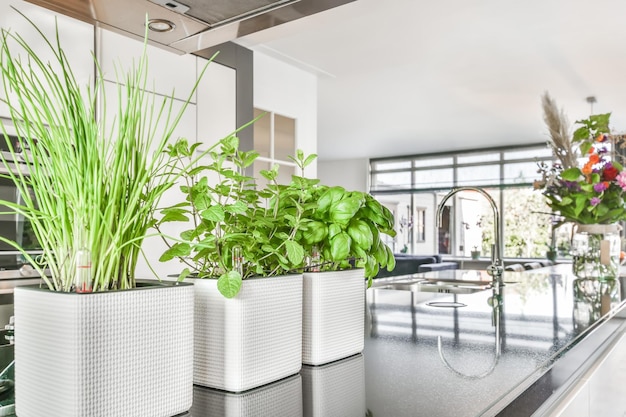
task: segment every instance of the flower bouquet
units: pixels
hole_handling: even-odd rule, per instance
[[[550,131],[551,145],[556,161],[550,166],[543,162],[539,164],[539,171],[542,175],[542,179],[535,182],[535,189],[542,189],[551,210],[562,218],[561,222],[574,222],[576,233],[572,240],[572,253],[574,260],[574,272],[577,276],[587,278],[616,278],[619,267],[620,241],[619,232],[621,228],[617,223],[626,219],[626,173],[623,166],[617,159],[616,145],[621,142],[622,136],[611,134],[609,127],[610,113],[592,115],[585,119],[576,121],[577,128],[570,137],[566,118],[563,112],[558,110],[554,101],[546,93],[543,97],[544,119]]]

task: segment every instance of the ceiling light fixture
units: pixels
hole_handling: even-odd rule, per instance
[[[152,31],[161,33],[170,32],[174,30],[176,26],[173,22],[165,19],[150,19],[147,24],[148,25],[148,29]]]

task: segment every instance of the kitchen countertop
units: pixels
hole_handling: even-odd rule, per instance
[[[499,290],[488,289],[471,293],[460,287],[457,294],[418,291],[410,284],[399,285],[403,290],[391,289],[394,283],[430,278],[443,281],[452,279],[487,284],[491,278],[483,271],[442,271],[380,279],[367,291],[366,310],[365,348],[362,354],[320,367],[304,366],[300,374],[277,383],[241,394],[230,394],[195,386],[194,407],[186,416],[277,416],[362,417],[387,416],[391,417],[440,416],[528,416],[567,388],[617,335],[625,331],[624,318],[617,313],[625,309],[619,280],[611,287],[612,297],[594,299],[593,292],[581,293],[580,282],[573,278],[570,265],[558,265],[525,272],[504,272],[505,285]]]
[[[522,415],[530,416],[532,407],[538,408],[553,392],[564,388],[565,381],[557,387],[554,375],[548,375],[554,366],[574,357],[573,350],[584,359],[611,338],[610,328],[622,328],[623,319],[616,318],[611,325],[606,324],[609,318],[623,307],[620,280],[606,286],[610,294],[596,300],[593,291],[571,275],[571,265],[560,265],[518,273],[504,272],[505,285],[500,293],[490,290],[469,294],[439,294],[385,289],[384,283],[378,283],[381,287],[368,290],[368,327],[365,352],[367,407],[376,416],[443,416]],[[438,279],[490,280],[484,272],[456,270],[439,272]],[[559,368],[559,380],[567,380],[567,372],[572,378],[583,364],[584,360]],[[541,388],[542,379],[546,374],[552,382]],[[528,397],[523,401],[519,399],[503,411],[514,400],[522,395]],[[436,307],[436,302],[449,301],[444,307]],[[590,316],[590,310],[595,310],[597,317]],[[515,403],[524,410],[515,410]]]
[[[236,416],[402,417],[429,416],[529,416],[543,404],[552,400],[583,372],[612,340],[626,331],[623,282],[615,281],[603,297],[595,297],[596,292],[572,277],[569,265],[558,265],[525,272],[504,272],[504,287],[473,292],[463,286],[452,293],[440,293],[431,288],[421,292],[409,282],[427,278],[444,281],[452,279],[488,284],[490,277],[483,271],[441,271],[375,280],[374,287],[367,290],[366,307],[365,349],[363,353],[323,366],[304,366],[299,374],[254,390],[236,394],[194,386],[194,405],[183,417]],[[394,286],[399,281],[406,284]]]

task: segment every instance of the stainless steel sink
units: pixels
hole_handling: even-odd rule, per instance
[[[446,294],[469,294],[490,289],[492,283],[448,280],[422,279],[400,280],[382,282],[378,283],[374,281],[373,287],[381,289],[386,289],[419,292],[430,292]]]
[[[469,294],[486,290],[491,288],[491,284],[485,283],[454,282],[436,281],[426,280],[418,284],[419,287],[419,291],[426,292],[448,293],[453,294]]]

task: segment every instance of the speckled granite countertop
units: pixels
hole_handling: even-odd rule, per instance
[[[481,416],[485,415],[528,416],[554,392],[559,392],[592,355],[617,332],[623,330],[623,318],[612,316],[623,308],[623,291],[619,281],[592,288],[594,282],[575,280],[568,264],[519,273],[505,272],[504,279],[507,284],[499,291],[488,290],[469,294],[444,294],[391,290],[382,281],[368,291],[365,360],[367,406],[373,416]],[[446,279],[490,280],[486,274],[475,271],[442,271],[427,276]]]
[[[244,393],[232,394],[195,386],[193,408],[184,416],[201,417],[215,416],[418,417],[530,416],[545,403],[553,401],[584,371],[612,340],[625,331],[623,292],[619,281],[609,286],[603,298],[597,293],[599,289],[574,279],[567,264],[519,273],[504,272],[505,285],[498,290],[490,289],[475,292],[467,288],[458,288],[455,294],[419,290],[410,282],[427,278],[443,281],[453,279],[488,284],[491,278],[483,271],[443,271],[380,279],[367,291],[366,308],[365,349],[361,354],[320,367],[304,366],[299,375]]]
[[[567,264],[520,273],[505,272],[503,288],[477,291],[462,287],[451,293],[423,291],[410,282],[427,278],[444,281],[450,279],[489,283],[491,278],[483,271],[442,271],[376,280],[375,286],[367,290],[366,309],[365,346],[363,353],[323,366],[304,366],[299,374],[260,388],[236,394],[194,386],[194,405],[185,417],[243,416],[252,417],[309,417],[417,417],[529,416],[563,392],[613,340],[626,331],[623,279],[602,288],[574,279]]]

